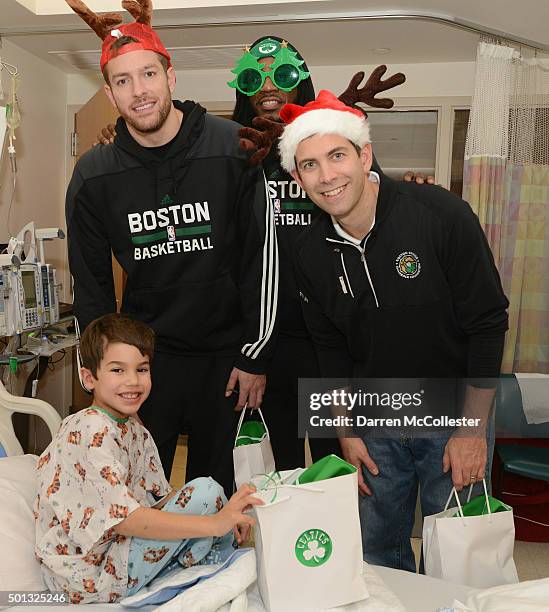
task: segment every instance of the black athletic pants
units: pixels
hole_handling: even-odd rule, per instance
[[[225,399],[225,390],[229,376],[234,364],[234,356],[208,356],[192,357],[156,352],[151,366],[152,388],[150,396],[140,409],[139,416],[152,435],[157,446],[166,476],[169,481],[179,433],[185,424],[189,435],[186,482],[200,476],[211,476],[224,487],[227,496],[231,495],[233,488],[233,467],[232,452],[239,413],[233,411],[238,399],[235,394]]]
[[[267,385],[262,407],[262,411],[270,433],[276,467],[281,470],[305,466],[304,445],[304,438],[298,438],[298,378],[320,378],[319,367],[314,347],[308,339],[286,336],[281,333],[278,337],[275,352],[267,374]],[[309,437],[309,441],[313,462],[331,453],[342,455],[338,439],[319,439]]]

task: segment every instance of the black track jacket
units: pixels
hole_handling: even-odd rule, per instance
[[[374,227],[358,247],[337,234],[330,216],[323,212],[299,239],[294,253],[297,276],[305,319],[318,353],[323,377],[345,378],[350,376],[415,378],[419,377],[480,379],[499,376],[504,335],[507,328],[507,302],[487,241],[477,218],[468,204],[453,194],[439,187],[392,181],[382,174]]]
[[[111,251],[128,275],[121,311],[149,324],[157,334],[157,351],[190,355],[239,355],[234,365],[248,372],[263,373],[272,347],[278,286],[278,256],[272,211],[262,170],[250,166],[245,155],[238,149],[237,123],[209,115],[197,103],[174,101],[174,105],[184,113],[182,128],[163,160],[131,138],[123,119],[117,121],[115,144],[95,147],[82,156],[76,166],[67,192],[66,211],[69,246],[69,262],[74,281],[75,312],[82,329],[94,318],[116,310],[112,272]]]

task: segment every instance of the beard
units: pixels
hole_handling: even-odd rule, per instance
[[[130,127],[143,134],[149,134],[159,131],[165,123],[170,113],[172,106],[171,96],[168,95],[159,100],[159,107],[156,117],[143,118],[142,120],[132,115],[131,116],[118,109],[122,117]]]

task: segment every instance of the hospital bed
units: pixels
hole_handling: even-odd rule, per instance
[[[44,589],[38,564],[34,557],[34,521],[32,510],[35,492],[35,469],[36,457],[24,454],[15,436],[10,417],[16,412],[36,415],[43,418],[53,436],[61,422],[59,415],[49,404],[35,399],[11,396],[0,382],[0,443],[8,456],[0,459],[0,483],[3,501],[0,506],[0,591],[19,590],[36,591]],[[366,566],[365,573],[370,594],[374,587],[397,599],[402,605],[395,604],[394,610],[398,609],[410,612],[429,612],[451,606],[454,598],[464,601],[475,589],[450,583],[424,576],[377,566]],[[118,604],[71,605],[71,610],[87,610],[91,612],[111,612],[125,608]],[[34,606],[17,605],[13,608],[16,612],[37,611]],[[59,606],[40,605],[40,609],[46,612],[59,612]],[[371,610],[391,612],[391,607],[361,607],[365,612]],[[144,606],[140,610],[153,610],[154,606]],[[185,612],[194,612],[186,608]]]

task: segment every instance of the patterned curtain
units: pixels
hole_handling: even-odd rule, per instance
[[[468,131],[464,169],[464,197],[471,205],[483,226],[501,276],[504,290],[510,302],[509,313],[510,318],[502,367],[502,372],[549,372],[549,65],[538,59],[523,59],[513,48],[481,42],[478,49],[476,81]]]

